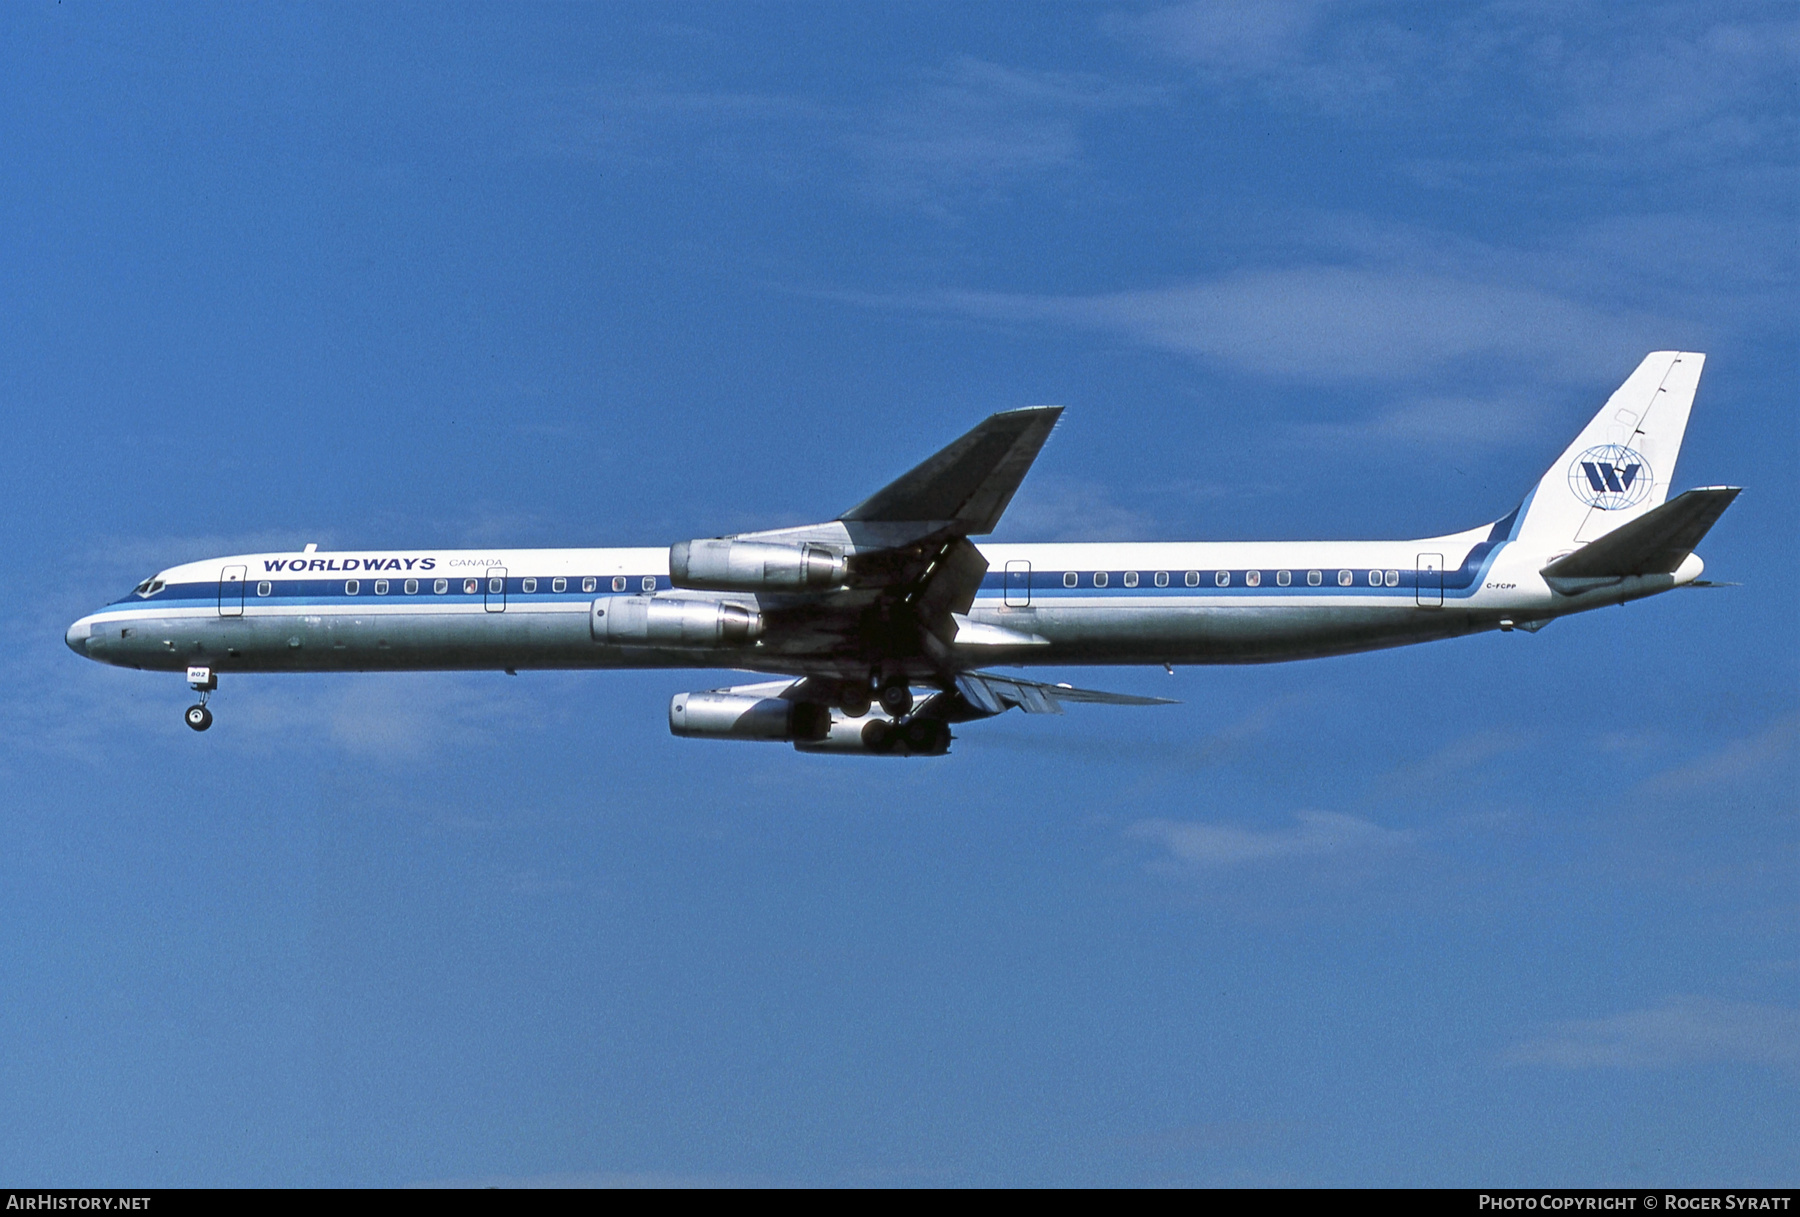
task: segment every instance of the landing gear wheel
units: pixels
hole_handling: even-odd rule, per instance
[[[213,716],[210,710],[203,704],[196,704],[187,709],[184,716],[184,720],[189,727],[197,732],[203,732],[211,726],[213,721]]]
[[[897,735],[888,721],[881,719],[875,719],[866,724],[862,730],[861,735],[864,744],[871,752],[882,754],[892,751]]]
[[[870,691],[865,687],[853,684],[844,686],[838,700],[838,706],[848,718],[860,718],[868,713],[871,703]]]
[[[891,678],[880,690],[879,699],[882,707],[891,717],[898,718],[904,715],[912,708],[913,699],[911,690],[905,678]]]

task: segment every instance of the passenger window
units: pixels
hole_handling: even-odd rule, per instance
[[[390,585],[387,579],[376,580],[374,587],[375,594],[383,596],[388,594]]]
[[[1125,587],[1134,588],[1139,585],[1139,573],[1135,571],[1129,571],[1124,574],[1123,582]]]
[[[1345,569],[1338,572],[1338,585],[1347,587],[1352,585],[1353,579],[1353,573],[1349,570]]]
[[[627,579],[623,576],[615,576],[612,581],[612,590],[615,592],[622,592],[626,590],[627,584]]]
[[[1399,570],[1391,569],[1386,571],[1385,576],[1385,584],[1389,587],[1397,587],[1399,582]]]
[[[1167,587],[1169,584],[1169,573],[1166,571],[1159,571],[1155,573],[1153,581],[1156,587]]]
[[[1382,572],[1378,570],[1370,570],[1368,573],[1368,579],[1369,585],[1378,587],[1382,585]]]
[[[566,590],[567,582],[566,578],[561,577],[553,578],[552,585],[552,591],[556,593],[561,593]]]
[[[1191,570],[1186,572],[1185,579],[1185,584],[1190,587],[1196,587],[1201,583],[1200,571]]]
[[[477,592],[479,587],[479,581],[474,578],[469,578],[465,580],[463,589],[465,594],[473,594]]]
[[[587,577],[582,580],[582,591],[589,593],[594,592],[597,586],[597,582],[595,578],[591,577]]]
[[[344,586],[345,595],[354,596],[359,594],[360,586],[359,580],[347,580]]]
[[[488,586],[488,591],[493,594],[501,594],[504,590],[504,579],[499,577],[494,577],[489,579]]]
[[[272,584],[268,581],[260,581],[257,585],[257,596],[269,596],[272,591]]]
[[[522,581],[521,590],[525,593],[534,593],[537,589],[537,580],[534,578],[526,578]]]
[[[647,575],[642,578],[641,583],[642,590],[646,592],[655,592],[657,585],[657,580],[655,576]]]
[[[1109,581],[1109,576],[1108,572],[1102,571],[1094,572],[1093,579],[1093,585],[1097,588],[1102,588],[1107,586]]]
[[[419,589],[419,582],[415,579],[407,579],[404,584],[404,590],[406,594],[411,595],[416,594]]]
[[[433,588],[434,594],[442,595],[446,593],[448,589],[448,580],[444,578],[439,578],[435,580]]]
[[[1277,572],[1276,579],[1277,585],[1284,587],[1291,585],[1291,572],[1286,570],[1281,570]]]
[[[1215,582],[1216,586],[1223,587],[1229,586],[1230,582],[1230,572],[1222,570],[1215,573]]]
[[[1254,570],[1246,572],[1245,581],[1247,585],[1253,587],[1260,586],[1261,578],[1261,572]]]
[[[1316,570],[1309,570],[1307,574],[1307,581],[1310,586],[1320,586],[1322,583],[1322,571]]]
[[[1068,588],[1073,588],[1077,586],[1079,577],[1077,572],[1071,571],[1064,573],[1063,580],[1063,585]]]

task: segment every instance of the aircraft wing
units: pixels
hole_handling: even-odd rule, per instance
[[[1031,407],[996,414],[867,499],[840,515],[844,522],[896,523],[943,522],[962,536],[991,533],[1063,412],[1061,407]]]
[[[959,645],[1005,646],[1004,631],[971,625],[965,618],[987,572],[987,562],[968,537],[992,532],[1056,424],[1063,409],[1049,405],[997,413],[837,518],[823,523],[684,544],[680,548],[684,564],[704,546],[821,546],[833,562],[842,555],[842,579],[814,590],[798,587],[758,593],[765,621],[764,652],[787,670],[819,675],[864,678],[874,667],[937,677],[941,685],[965,663],[953,655]],[[1021,634],[1020,646],[1042,642]]]

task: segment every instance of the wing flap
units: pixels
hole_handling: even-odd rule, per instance
[[[1177,704],[1174,700],[1080,689],[1064,684],[1049,684],[983,672],[960,673],[955,680],[957,689],[971,706],[985,714],[997,714],[1014,705],[1029,714],[1057,714],[1063,712],[1062,702],[1122,705],[1158,705]]]

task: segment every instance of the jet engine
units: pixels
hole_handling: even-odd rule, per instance
[[[671,546],[669,560],[670,577],[674,586],[699,590],[738,591],[813,591],[842,586],[848,573],[844,554],[834,547],[810,543],[783,543],[709,539],[683,542]]]
[[[595,599],[590,611],[591,634],[595,641],[617,645],[701,648],[741,645],[760,637],[763,625],[760,613],[755,608],[709,600],[628,596],[611,596]]]
[[[825,739],[831,728],[832,712],[825,705],[728,691],[681,693],[671,699],[669,713],[670,731],[677,736],[706,738],[787,741]]]
[[[822,704],[730,690],[676,694],[669,707],[670,733],[681,737],[792,742],[799,751],[895,755],[944,755],[953,739],[948,724],[936,719],[918,718],[897,722],[876,711],[853,719]]]

